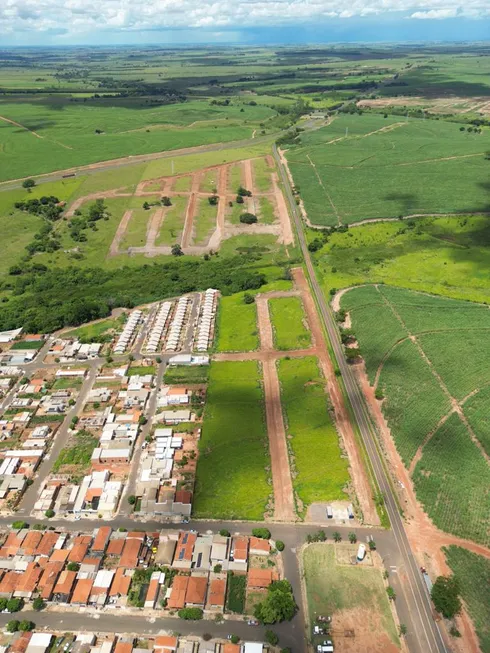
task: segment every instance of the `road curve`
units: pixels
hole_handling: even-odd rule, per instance
[[[376,480],[385,499],[386,509],[391,522],[398,558],[403,564],[403,591],[407,605],[403,612],[403,618],[408,631],[406,638],[411,653],[449,653],[437,624],[432,617],[432,607],[416,561],[410,547],[392,489],[374,440],[375,436],[367,407],[352,370],[346,362],[337,326],[332,311],[325,298],[317,278],[307,245],[302,219],[298,211],[288,176],[275,145],[273,152],[294,220],[297,233],[312,289],[344,382],[348,399],[351,405],[373,469]]]

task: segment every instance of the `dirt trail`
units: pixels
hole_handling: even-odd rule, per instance
[[[109,256],[111,257],[115,256],[119,254],[119,247],[122,240],[125,234],[127,227],[132,216],[133,210],[126,210],[119,224],[112,242],[110,247]]]
[[[273,331],[269,313],[268,298],[266,294],[264,295],[258,295],[256,299],[257,317],[259,330],[260,344],[260,348],[262,352],[272,351],[274,350],[273,337]]]
[[[157,208],[152,214],[148,224],[146,247],[150,249],[155,247],[155,241],[159,233],[166,211],[164,208]]]
[[[0,115],[0,120],[2,120],[5,122],[10,123],[10,124],[21,128],[29,132],[39,139],[43,139],[45,138],[36,132],[37,131],[32,130],[24,125],[8,118]]]
[[[280,387],[275,360],[265,360],[263,364],[263,372],[267,427],[269,442],[274,493],[274,519],[282,521],[296,521],[294,501],[294,494],[290,471],[285,429],[283,417],[280,393]]]
[[[66,217],[73,217],[74,213],[85,203],[92,200],[119,197],[132,197],[132,193],[126,193],[121,191],[124,191],[124,187],[114,189],[107,191],[97,192],[75,199],[68,210],[66,212]]]
[[[370,484],[358,447],[348,411],[333,368],[324,337],[323,331],[314,301],[311,295],[309,286],[302,268],[296,268],[292,270],[295,283],[302,293],[303,301],[315,346],[327,384],[327,388],[334,411],[336,425],[340,434],[349,458],[352,479],[360,506],[363,513],[365,522],[374,525],[379,525],[379,518],[374,503]]]
[[[187,205],[184,226],[181,241],[181,247],[184,248],[189,246],[191,240],[193,228],[193,224],[197,203],[197,196],[203,176],[201,172],[193,173],[191,190],[188,203]]]
[[[281,228],[282,235],[281,242],[285,245],[294,245],[294,236],[289,213],[284,196],[279,187],[277,181],[277,177],[274,173],[273,178],[273,188],[276,202],[277,212]]]

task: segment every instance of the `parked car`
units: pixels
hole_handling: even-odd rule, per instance
[[[249,619],[247,623],[250,626],[258,626],[259,624],[259,622],[257,620],[253,619]]]

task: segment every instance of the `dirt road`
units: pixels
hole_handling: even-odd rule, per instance
[[[123,238],[130,220],[132,216],[133,210],[126,210],[119,224],[115,235],[110,247],[109,254],[110,257],[116,256],[120,253],[119,248],[121,242]]]

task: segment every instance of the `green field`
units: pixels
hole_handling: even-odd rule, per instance
[[[243,184],[243,168],[241,163],[236,163],[230,167],[229,177],[228,184],[228,191],[231,193],[236,193],[238,188]]]
[[[337,563],[335,554],[336,546],[331,544],[315,543],[307,546],[302,553],[307,603],[310,624],[316,624],[316,615],[333,616],[334,627],[337,612],[347,613],[351,610],[362,610],[363,628],[370,632],[371,638],[377,638],[380,645],[400,645],[380,569],[363,565],[342,565]]]
[[[202,384],[207,382],[209,373],[209,366],[168,366],[165,371],[164,378],[165,383],[172,384]]]
[[[252,164],[255,190],[259,192],[269,192],[272,188],[272,182],[271,175],[275,167],[269,167],[265,158],[258,158],[253,160]]]
[[[217,344],[217,351],[221,352],[240,351],[251,351],[257,349],[259,343],[256,308],[255,303],[245,304],[244,299],[244,293],[239,293],[228,297],[224,297],[220,300],[217,324],[218,337]]]
[[[176,192],[185,192],[190,191],[192,180],[191,176],[183,176],[179,177],[174,181],[172,189]]]
[[[486,216],[431,218],[400,222],[379,223],[350,228],[347,233],[335,233],[330,235],[326,244],[313,255],[326,293],[332,288],[341,288],[368,282],[388,284],[455,298],[490,303],[490,292],[488,284],[488,248],[490,244],[490,231]],[[309,242],[318,237],[318,232],[308,231]]]
[[[281,359],[278,364],[278,371],[281,388],[281,397],[285,418],[293,477],[293,485],[301,504],[301,514],[311,503],[349,499],[344,490],[349,481],[348,462],[342,455],[338,435],[329,413],[328,396],[325,389],[325,381],[320,372],[317,359],[312,356],[300,359]],[[312,464],[312,452],[315,452],[315,465]]]
[[[258,207],[258,215],[259,223],[264,224],[272,224],[278,221],[277,219],[273,205],[269,198],[265,197],[260,197],[256,203]]]
[[[124,323],[124,315],[116,319],[111,318],[103,320],[64,332],[62,336],[69,338],[76,338],[83,342],[97,342],[97,339],[105,336],[109,333],[121,327]]]
[[[340,306],[350,313],[353,329],[366,364],[369,378],[385,396],[382,407],[397,448],[407,467],[414,460],[413,478],[417,496],[436,525],[445,531],[486,544],[490,541],[490,504],[487,490],[490,484],[488,464],[478,446],[478,442],[488,451],[490,432],[485,406],[490,379],[488,369],[490,361],[487,342],[490,331],[490,312],[486,306],[423,294],[385,286],[366,286],[351,290],[342,297]],[[453,410],[457,401],[472,431]]]
[[[207,245],[210,237],[216,228],[217,212],[217,206],[214,206],[209,203],[207,198],[199,198],[193,224],[193,245]]]
[[[461,594],[468,612],[473,621],[479,639],[481,650],[485,653],[490,652],[490,603],[487,589],[490,585],[490,561],[485,558],[460,547],[450,546],[443,551],[445,551],[447,562],[459,584]]]
[[[151,217],[155,209],[146,210],[142,208],[132,208],[132,214],[128,224],[127,228],[121,241],[119,249],[123,251],[131,247],[143,247],[146,245],[148,228]]]
[[[484,131],[480,134],[460,132],[458,124],[442,121],[407,120],[401,117],[370,114],[336,117],[328,127],[301,135],[301,145],[293,148],[286,154],[295,183],[299,188],[310,222],[319,225],[348,224],[367,219],[404,216],[421,213],[467,213],[488,211],[488,175],[484,152],[490,149],[490,131]]]
[[[271,490],[267,480],[266,468],[270,466],[265,420],[263,393],[258,365],[252,361],[248,362],[213,362],[211,365],[202,436],[199,444],[200,452],[197,470],[193,511],[195,517],[262,520]]]
[[[165,210],[164,218],[155,241],[156,246],[165,245],[170,246],[180,241],[184,227],[186,210],[188,200],[187,196],[174,196],[171,200],[173,205]]]
[[[311,334],[306,325],[306,317],[301,299],[297,297],[281,297],[270,299],[268,303],[273,330],[275,348],[279,350],[291,350],[308,348],[311,344]]]

